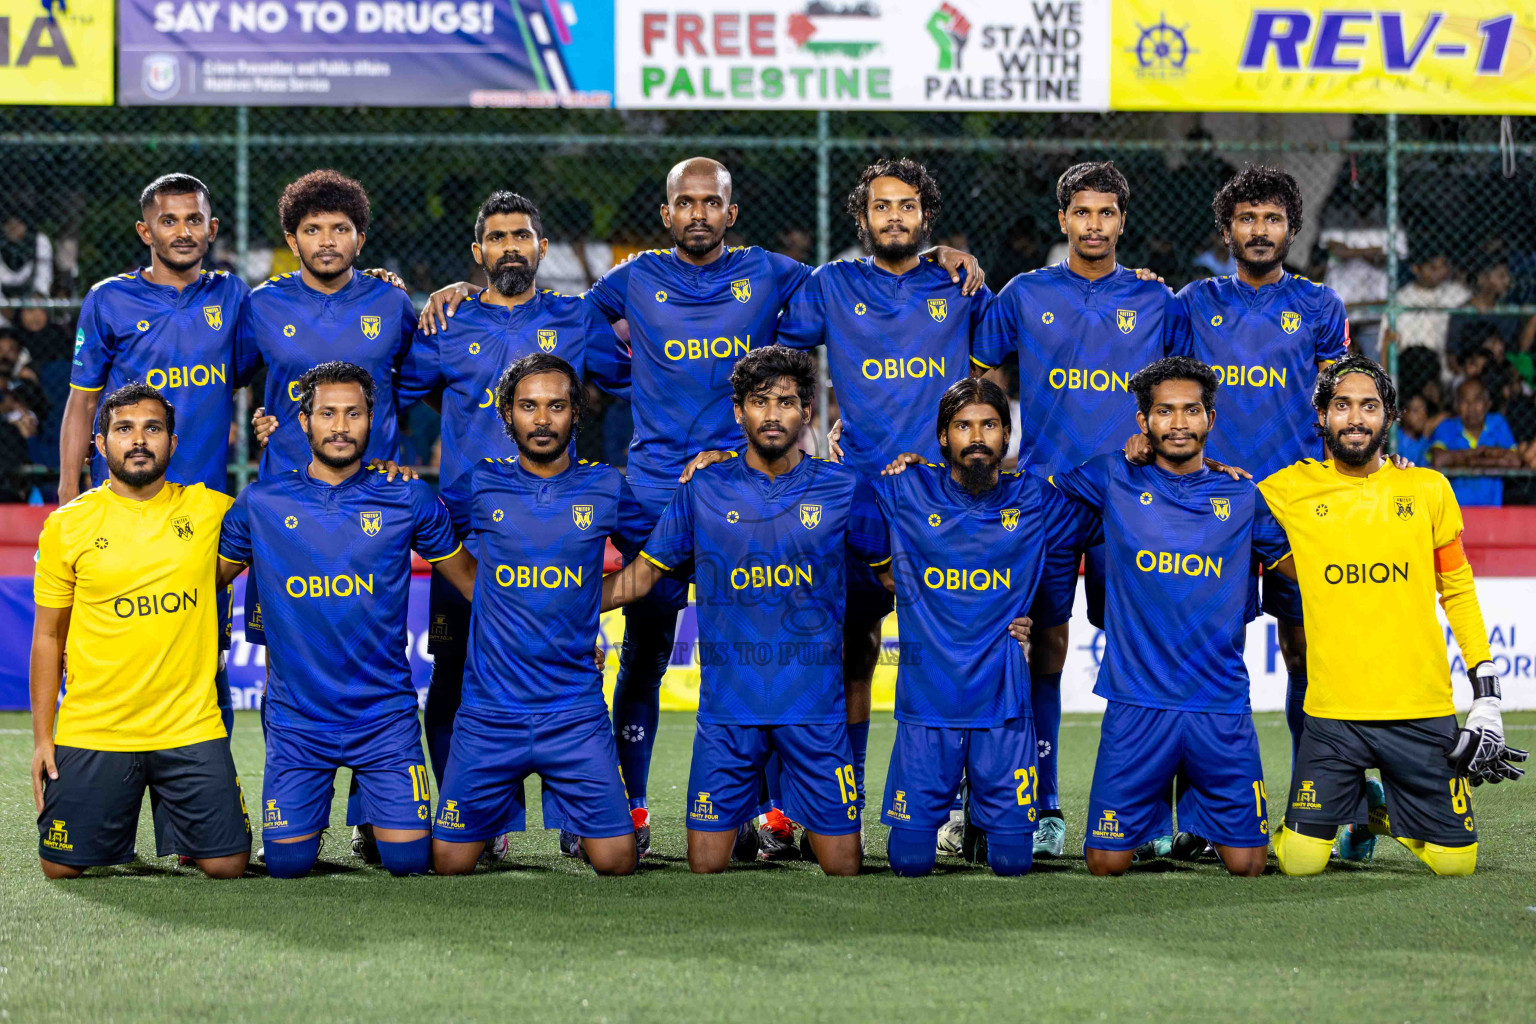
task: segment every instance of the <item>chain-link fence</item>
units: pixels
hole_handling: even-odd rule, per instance
[[[170,109],[8,108],[0,112],[0,171],[7,184],[0,235],[0,281],[9,322],[0,339],[0,377],[9,383],[0,417],[0,493],[4,500],[50,500],[57,473],[59,419],[66,396],[75,311],[92,282],[143,263],[144,248],[133,231],[138,190],[158,173],[185,170],[209,183],[221,229],[212,260],[253,281],[296,267],[277,225],[276,200],[284,185],[307,170],[329,166],[360,179],[371,193],[374,222],[361,263],[400,273],[417,297],[474,271],[468,247],[477,204],[493,189],[512,188],[537,200],[552,245],[539,284],[577,292],[630,251],[669,243],[658,219],[666,170],[681,157],[701,153],[721,158],[732,170],[741,215],[728,240],[760,245],[816,264],[856,246],[855,224],[842,211],[843,197],[867,162],[880,155],[907,154],[926,162],[945,193],[935,239],[977,253],[993,286],[1062,256],[1053,185],[1062,170],[1081,159],[1115,159],[1133,185],[1120,261],[1154,269],[1175,286],[1232,268],[1210,214],[1210,196],[1245,162],[1278,163],[1296,176],[1305,194],[1306,217],[1288,261],[1295,270],[1334,286],[1350,305],[1354,338],[1372,355],[1389,349],[1405,392],[1426,394],[1434,414],[1455,414],[1454,386],[1469,375],[1483,378],[1530,466],[1536,466],[1536,410],[1531,400],[1536,304],[1536,224],[1522,214],[1536,202],[1536,145],[1532,119],[1312,115],[1178,114],[1047,115],[850,113],[178,108]],[[430,466],[436,421],[419,408],[406,424],[408,456]],[[603,454],[621,460],[628,422],[620,409],[602,424]],[[245,430],[232,469],[242,482],[249,472]],[[1425,430],[1414,418],[1404,439]]]

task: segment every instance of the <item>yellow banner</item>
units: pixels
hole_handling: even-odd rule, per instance
[[[1214,110],[1510,114],[1536,114],[1536,4],[1531,0],[1459,0],[1454,5],[1418,0],[1372,4],[1368,2],[1323,3],[1313,0],[1271,5],[1205,0],[1171,4],[1163,0],[1113,0],[1111,108],[1133,110]]]
[[[114,97],[115,0],[11,0],[0,0],[0,43],[5,49],[0,64],[0,104],[59,105],[112,105]]]

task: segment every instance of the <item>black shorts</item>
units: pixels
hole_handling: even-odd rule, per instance
[[[1307,715],[1299,744],[1285,817],[1290,821],[1332,826],[1352,822],[1364,794],[1366,768],[1379,768],[1393,835],[1452,847],[1475,843],[1477,835],[1467,779],[1454,775],[1445,758],[1455,744],[1459,729],[1455,715],[1425,719],[1378,721],[1351,721],[1319,718]]]
[[[45,781],[43,810],[38,818],[40,858],[73,867],[123,864],[133,860],[144,789],[149,788],[155,823],[157,856],[179,853],[199,860],[248,852],[252,835],[228,740],[221,738],[184,746],[148,752],[101,751],[63,746],[55,748],[59,779]]]

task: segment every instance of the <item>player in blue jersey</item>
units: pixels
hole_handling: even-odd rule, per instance
[[[481,459],[511,456],[517,449],[496,406],[496,387],[502,370],[524,356],[543,351],[563,358],[576,373],[612,393],[623,394],[629,386],[628,354],[605,317],[579,298],[536,288],[536,276],[548,244],[537,205],[519,194],[498,190],[481,203],[475,223],[471,254],[487,275],[489,287],[459,307],[451,334],[418,330],[400,373],[397,391],[401,408],[427,395],[441,410],[440,489],[447,489]],[[469,632],[470,604],[436,572],[432,578],[429,642],[434,667],[424,718],[431,765],[441,786],[462,685]]]
[[[1209,839],[1231,874],[1255,877],[1264,872],[1269,840],[1263,769],[1249,704],[1249,679],[1243,657],[1251,562],[1256,555],[1271,564],[1289,553],[1286,538],[1252,480],[1210,470],[1202,457],[1216,420],[1217,375],[1202,360],[1172,356],[1149,365],[1130,379],[1139,423],[1155,457],[1151,465],[1134,465],[1118,453],[1106,453],[1051,478],[1056,487],[1102,516],[1106,558],[1106,644],[1094,692],[1107,700],[1088,811],[1085,856],[1091,874],[1122,875],[1131,865],[1136,847],[1165,833],[1175,777],[1185,782],[1178,807],[1180,829]]]
[[[1064,262],[1015,277],[999,293],[974,341],[974,356],[990,366],[1017,352],[1020,384],[1020,468],[1047,474],[1076,466],[1094,455],[1115,450],[1136,426],[1127,391],[1130,374],[1158,358],[1190,352],[1189,324],[1182,305],[1166,286],[1117,264],[1116,250],[1126,224],[1129,183],[1112,163],[1082,163],[1069,168],[1057,182],[1058,221],[1068,241],[1068,258]],[[1034,609],[1031,649],[1032,704],[1039,738],[1040,826],[1034,850],[1037,856],[1062,856],[1066,836],[1056,788],[1062,677],[1080,553],[1057,550],[1042,582]],[[1090,621],[1102,626],[1102,548],[1087,551],[1087,596]]]
[[[676,164],[668,174],[661,218],[674,243],[673,249],[648,251],[612,269],[583,297],[610,321],[627,320],[632,354],[635,431],[630,447],[628,478],[652,526],[670,499],[686,463],[698,452],[738,445],[729,384],[730,366],[750,349],[773,344],[780,311],[812,272],[793,259],[752,246],[726,247],[723,238],[738,216],[730,173],[719,162],[699,156]],[[626,626],[613,702],[614,729],[642,852],[648,847],[647,782],[659,713],[659,686],[673,652],[679,611],[686,605],[687,579],[668,576],[643,600],[625,608]],[[980,270],[971,256],[941,246],[931,253],[956,282],[964,275],[963,291],[973,292],[984,284]],[[428,331],[446,329],[447,317],[471,289],[461,282],[435,294],[421,321]],[[628,561],[637,555],[631,548],[621,550]]]
[[[478,461],[443,492],[459,535],[479,551],[467,664],[433,831],[433,863],[439,874],[471,873],[488,840],[525,826],[524,779],[537,772],[544,790],[544,826],[568,828],[598,874],[621,875],[635,871],[638,849],[603,695],[602,672],[593,662],[593,639],[598,635],[605,543],[635,521],[636,508],[623,475],[611,467],[573,460],[569,445],[584,402],[583,385],[571,364],[542,351],[522,358],[506,369],[496,388],[496,408],[519,452],[515,458]]]
[[[971,357],[971,340],[994,296],[985,286],[967,296],[942,267],[922,256],[943,203],[938,185],[923,165],[910,159],[883,159],[866,167],[845,202],[868,256],[859,260],[841,260],[819,267],[791,299],[777,326],[779,344],[807,349],[824,344],[841,415],[841,461],[869,480],[879,475],[892,451],[916,452],[932,462],[941,459],[931,415],[947,386],[987,368]],[[894,608],[892,594],[857,560],[849,562],[849,591],[844,632],[844,685],[855,771],[862,807],[873,676],[880,652],[882,619]],[[766,824],[761,831],[765,851],[785,841]]]
[[[697,579],[701,674],[700,706],[688,787],[688,858],[691,871],[711,874],[728,868],[740,829],[762,810],[761,775],[776,755],[784,813],[805,827],[814,856],[828,875],[856,875],[862,860],[859,802],[844,702],[842,632],[849,555],[888,573],[889,555],[884,528],[869,483],[850,468],[808,457],[796,445],[815,391],[818,367],[810,355],[780,346],[752,349],[731,370],[734,415],[747,442],[744,455],[693,473],[688,483],[678,488],[638,557],[605,584],[605,608],[639,600],[669,573],[691,566]]]
[[[243,491],[225,517],[220,541],[221,585],[251,565],[261,584],[269,643],[269,676],[263,709],[267,748],[262,803],[265,865],[275,878],[302,877],[314,866],[329,817],[335,771],[351,768],[362,800],[358,824],[372,824],[382,863],[394,875],[426,873],[430,865],[430,784],[421,743],[415,691],[405,653],[407,604],[413,548],[467,594],[474,584],[474,560],[455,539],[449,512],[424,482],[390,483],[381,472],[362,469],[375,407],[375,384],[367,369],[344,362],[327,362],[300,375],[298,418],[312,451],[309,465],[261,478]]]
[[[1026,617],[1053,551],[1083,549],[1097,534],[1096,518],[1033,473],[1000,473],[999,466],[1012,428],[1007,396],[991,381],[971,377],[950,387],[939,402],[936,432],[945,465],[935,466],[914,453],[902,453],[873,485],[891,536],[895,590],[902,612],[902,655],[896,682],[897,735],[886,783],[883,820],[892,829],[887,847],[894,872],[907,877],[927,874],[935,864],[937,829],[946,821],[963,776],[968,784],[968,822],[985,835],[986,853],[977,853],[1001,876],[1030,871],[1039,816],[1037,745],[1030,702],[1030,669],[1021,644],[994,642],[988,623],[999,622],[1018,637],[1028,638]]]

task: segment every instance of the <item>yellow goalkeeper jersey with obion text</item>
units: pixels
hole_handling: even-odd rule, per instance
[[[1303,460],[1273,474],[1258,485],[1272,512],[1287,533],[1302,598],[1307,644],[1308,684],[1304,710],[1313,717],[1350,720],[1416,719],[1454,714],[1446,643],[1436,612],[1438,569],[1445,569],[1465,607],[1451,621],[1469,623],[1457,631],[1468,666],[1489,657],[1487,638],[1458,541],[1464,524],[1448,479],[1424,467],[1399,470],[1389,461],[1366,478],[1340,474],[1332,461]]]
[[[57,745],[109,751],[163,750],[226,736],[214,689],[218,655],[216,556],[221,523],[232,499],[201,485],[166,483],[155,496],[142,502],[118,495],[105,483],[49,514],[39,540],[33,595],[38,606],[71,609],[66,642],[66,679],[55,731]]]

